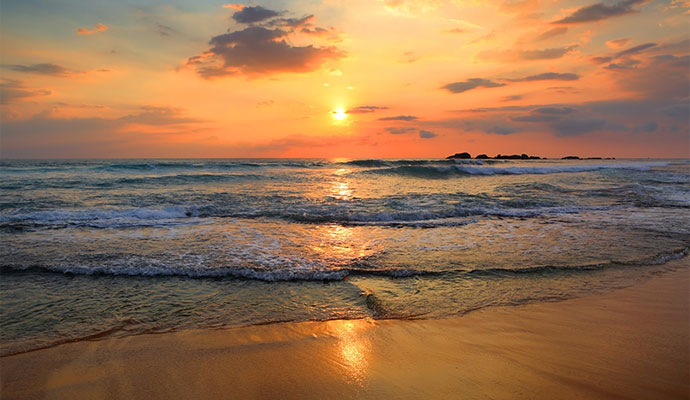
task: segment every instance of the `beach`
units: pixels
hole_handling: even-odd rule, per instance
[[[1,358],[3,399],[89,399],[106,398],[129,399],[176,398],[298,399],[349,398],[543,398],[566,399],[599,398],[676,399],[689,397],[689,323],[690,276],[687,257],[666,264],[673,271],[660,274],[638,285],[576,299],[508,307],[486,308],[460,317],[432,320],[343,320],[259,325],[230,329],[204,329],[76,342]]]

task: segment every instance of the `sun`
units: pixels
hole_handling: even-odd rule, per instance
[[[348,116],[343,108],[338,108],[333,111],[332,112],[333,117],[337,119],[338,120],[342,120],[346,118]]]

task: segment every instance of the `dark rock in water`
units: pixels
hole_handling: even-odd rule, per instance
[[[537,156],[529,156],[529,159],[532,160],[538,160],[542,158],[538,156]]]
[[[586,158],[584,159],[586,160],[602,160],[602,157],[588,157]]]
[[[513,155],[502,155],[500,154],[495,157],[497,159],[509,159],[514,160],[518,159],[522,159],[524,158],[520,155],[515,154]]]
[[[578,156],[565,156],[567,157],[562,157],[563,160],[580,160],[582,159]]]
[[[469,153],[465,152],[461,153],[457,153],[453,155],[446,157],[446,159],[470,159],[471,157],[471,155]]]
[[[489,157],[485,154],[480,154],[475,157],[477,159],[488,159]]]

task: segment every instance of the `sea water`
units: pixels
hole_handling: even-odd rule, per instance
[[[175,159],[171,160],[0,160],[0,328],[1,354],[11,354],[78,340],[195,328],[214,328],[292,321],[371,318],[444,318],[491,306],[506,306],[571,298],[628,286],[668,269],[666,261],[686,256],[690,242],[690,163],[686,160],[484,160],[459,160]]]

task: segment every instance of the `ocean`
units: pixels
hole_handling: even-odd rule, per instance
[[[452,160],[174,159],[162,160],[0,160],[0,354],[8,355],[73,341],[200,328],[220,328],[291,321],[374,318],[379,319],[446,318],[488,307],[511,306],[572,298],[629,286],[670,269],[665,262],[686,256],[690,242],[690,162],[686,160]]]

